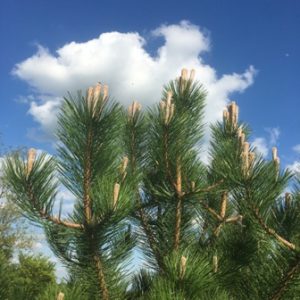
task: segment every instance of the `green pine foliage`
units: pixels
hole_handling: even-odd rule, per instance
[[[88,90],[86,96],[80,93],[75,97],[70,96],[64,100],[58,119],[58,150],[55,158],[29,150],[27,159],[19,154],[7,157],[4,170],[6,182],[12,197],[27,217],[44,228],[49,244],[54,252],[69,270],[71,281],[68,285],[49,288],[48,296],[52,299],[61,291],[65,294],[65,299],[221,299],[300,299],[300,204],[299,182],[289,171],[281,169],[277,149],[273,148],[273,159],[269,161],[258,155],[248,141],[250,130],[246,124],[239,122],[237,105],[233,102],[224,110],[223,121],[212,125],[208,165],[201,161],[201,148],[204,141],[204,115],[206,92],[202,85],[194,81],[194,71],[183,70],[181,76],[164,87],[162,101],[144,112],[136,101],[126,110],[108,97],[106,86],[98,85]],[[76,197],[73,213],[66,218],[54,215],[53,210],[59,185],[66,187]],[[138,252],[144,261],[142,269],[136,268],[132,254]],[[294,192],[285,193],[295,179]]]

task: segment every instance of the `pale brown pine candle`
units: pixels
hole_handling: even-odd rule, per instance
[[[27,175],[29,175],[31,173],[35,159],[36,159],[36,150],[34,148],[30,148],[28,151],[27,164]]]

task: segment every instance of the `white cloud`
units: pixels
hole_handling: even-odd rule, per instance
[[[256,148],[256,152],[259,154],[260,154],[265,158],[267,157],[271,148],[277,144],[280,134],[280,129],[277,127],[273,127],[275,128],[265,128],[265,131],[268,132],[269,136],[268,138],[262,137],[257,137],[251,142],[252,146]]]
[[[264,157],[266,157],[268,155],[269,149],[265,138],[259,137],[257,138],[255,138],[252,143],[251,143],[253,147],[255,147],[256,152],[257,152],[263,156]]]
[[[208,92],[206,112],[206,122],[213,122],[220,118],[222,110],[229,100],[230,95],[235,92],[242,92],[253,83],[253,79],[256,70],[251,66],[242,74],[226,74],[219,77],[215,69],[204,62],[202,55],[210,49],[210,40],[207,34],[198,27],[186,21],[183,21],[175,25],[163,25],[151,32],[154,37],[162,37],[164,41],[162,46],[158,48],[156,56],[151,56],[145,48],[146,41],[139,33],[133,32],[124,33],[116,32],[103,33],[97,38],[84,42],[71,42],[58,49],[55,54],[49,52],[46,48],[39,46],[37,53],[16,65],[13,71],[14,75],[25,81],[33,88],[37,100],[31,101],[29,112],[47,133],[52,132],[56,123],[56,113],[62,97],[67,91],[74,92],[79,89],[85,89],[99,81],[108,84],[113,97],[125,105],[137,100],[145,106],[151,105],[159,100],[163,84],[178,76],[182,67],[195,68],[197,77],[204,85]]]
[[[38,249],[42,249],[43,248],[43,244],[40,242],[35,242],[33,243],[33,247],[36,251]]]
[[[296,145],[292,148],[296,153],[300,154],[300,144]]]
[[[2,171],[5,159],[4,157],[0,156],[0,176],[3,174]]]
[[[280,129],[277,127],[273,128],[267,128],[265,129],[269,134],[270,135],[269,140],[269,144],[274,146],[275,145],[276,145],[280,135]]]
[[[25,95],[20,95],[16,97],[15,101],[18,103],[27,104],[35,100],[35,96],[34,95],[30,95],[24,96]]]
[[[294,161],[293,163],[287,166],[287,167],[290,171],[294,173],[299,173],[300,175],[300,161]]]
[[[59,109],[60,103],[61,103],[61,99],[60,97],[40,95],[39,97],[40,101],[39,105],[38,102],[34,101],[31,102],[30,107],[28,113],[32,115],[35,121],[42,125],[46,132],[50,137],[53,135],[53,130],[55,127],[56,121],[56,117],[55,117]]]
[[[61,186],[59,189],[53,209],[54,214],[58,214],[59,213],[60,205],[61,200],[62,202],[62,217],[66,217],[70,214],[72,213],[74,206],[75,200],[75,196],[68,190],[64,187]]]

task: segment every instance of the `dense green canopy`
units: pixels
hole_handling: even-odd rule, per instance
[[[194,81],[194,71],[183,70],[181,76],[164,87],[162,101],[150,109],[143,111],[138,103],[134,101],[127,112],[117,103],[109,99],[106,86],[98,85],[88,90],[86,95],[70,96],[64,100],[58,119],[58,145],[57,156],[51,158],[44,154],[37,155],[34,149],[29,150],[27,159],[18,154],[7,157],[4,170],[6,181],[14,201],[31,220],[43,226],[50,246],[68,269],[78,299],[273,299],[300,299],[300,293],[300,209],[296,178],[286,170],[281,170],[276,147],[271,161],[264,160],[248,142],[249,128],[238,120],[238,106],[233,102],[224,110],[223,121],[212,126],[208,165],[202,163],[204,136],[205,91],[201,84]],[[53,208],[60,183],[70,190],[76,198],[73,213],[66,219],[53,215]],[[138,270],[130,259],[137,252],[142,256],[144,268]],[[292,193],[285,193],[294,183],[295,187]]]

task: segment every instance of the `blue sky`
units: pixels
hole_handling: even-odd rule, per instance
[[[28,112],[30,106],[28,96],[35,94],[29,80],[23,80],[12,74],[15,65],[34,55],[38,45],[48,48],[51,54],[55,55],[56,50],[71,42],[85,42],[98,37],[102,33],[116,31],[123,33],[136,32],[146,39],[145,50],[153,56],[157,55],[157,50],[164,42],[162,37],[153,37],[151,32],[163,24],[170,25],[185,20],[199,27],[210,36],[210,50],[200,57],[222,77],[222,74],[243,73],[249,65],[253,65],[258,72],[254,79],[254,83],[241,94],[232,93],[229,97],[235,99],[240,106],[242,119],[250,123],[256,137],[270,138],[265,128],[279,128],[280,134],[277,144],[283,156],[282,161],[289,165],[298,155],[291,149],[300,142],[299,130],[300,122],[298,115],[299,101],[300,29],[300,1],[259,0],[255,1],[228,1],[222,0],[189,1],[178,3],[171,1],[97,1],[32,1],[10,0],[0,2],[0,33],[1,41],[0,74],[1,87],[0,94],[1,107],[0,116],[0,130],[5,146],[33,146],[49,150],[49,143],[40,143],[41,136],[35,139],[35,129],[39,125]]]
[[[83,1],[3,0],[0,5],[0,36],[1,40],[0,71],[0,130],[5,147],[32,146],[53,153],[54,140],[52,135],[55,125],[55,113],[62,97],[69,90],[73,92],[93,84],[100,80],[109,84],[112,95],[126,105],[133,100],[139,100],[145,106],[158,102],[162,84],[177,75],[181,67],[195,68],[199,80],[205,84],[209,92],[206,122],[214,121],[219,118],[223,107],[233,98],[240,105],[241,119],[249,123],[253,131],[252,141],[268,158],[272,146],[278,146],[282,165],[300,166],[300,120],[299,116],[300,74],[300,2],[295,0],[233,0],[229,1],[221,0],[186,1],[178,3],[174,1]]]

